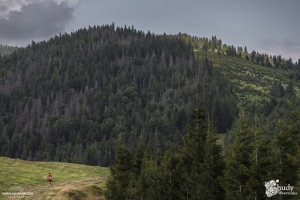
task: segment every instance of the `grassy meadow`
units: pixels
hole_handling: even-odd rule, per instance
[[[108,168],[93,166],[89,166],[77,164],[53,162],[39,162],[23,161],[23,160],[0,157],[0,199],[44,199],[42,200],[58,199],[62,200],[66,199],[105,199],[103,195],[103,190],[105,186],[105,182],[109,172]],[[2,194],[6,192],[29,192],[33,194],[23,197],[15,197],[13,198]],[[47,177],[48,173],[52,173],[52,187],[49,186],[47,182]]]

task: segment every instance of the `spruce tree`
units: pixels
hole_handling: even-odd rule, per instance
[[[273,177],[270,173],[272,163],[271,156],[272,158],[271,145],[271,139],[266,137],[266,132],[268,131],[268,127],[264,129],[254,125],[251,129],[253,140],[253,150],[250,156],[249,178],[246,185],[247,195],[248,199],[262,199],[266,197],[265,190],[266,189],[263,183],[267,181],[272,180]]]
[[[297,177],[297,173],[299,169],[299,165],[296,164],[295,159],[297,160],[297,153],[299,146],[299,141],[300,129],[298,124],[299,120],[300,114],[298,110],[296,110],[296,102],[292,102],[291,114],[286,119],[279,122],[279,133],[275,134],[276,144],[276,151],[274,155],[273,160],[274,165],[272,171],[273,177],[279,180],[279,184],[285,186],[289,184],[292,186],[296,185],[299,180]],[[289,197],[285,195],[281,195],[277,198],[284,199],[288,199]]]
[[[194,127],[189,126],[186,134],[183,138],[184,144],[182,152],[183,168],[184,171],[183,176],[183,190],[185,195],[185,199],[218,199],[223,198],[224,194],[220,184],[219,180],[223,173],[224,165],[222,154],[222,149],[220,145],[216,144],[216,131],[212,126],[212,122],[207,119],[204,109],[197,106],[192,112],[192,117],[194,121]]]
[[[162,186],[164,191],[164,195],[165,197],[163,199],[171,200],[176,199],[183,199],[184,197],[184,193],[182,190],[183,176],[182,178],[183,169],[183,165],[180,154],[171,150],[166,152],[165,153],[162,162],[163,173]]]
[[[161,157],[157,154],[156,157],[151,156],[143,162],[144,168],[143,172],[142,173],[140,177],[139,175],[139,181],[137,185],[139,189],[140,197],[140,199],[148,200],[155,199],[167,199],[165,193],[163,185],[167,184],[163,181],[163,171],[161,165]],[[144,188],[144,191],[140,189]]]
[[[201,180],[203,188],[202,191],[201,199],[208,199],[213,200],[224,199],[224,194],[225,196],[224,190],[221,186],[221,184],[220,180],[223,175],[224,167],[225,169],[225,162],[222,154],[223,150],[221,145],[217,144],[217,137],[216,132],[213,126],[211,121],[208,121],[208,124],[207,137],[204,144],[204,148],[203,171],[201,179]]]
[[[134,162],[132,153],[124,146],[119,146],[117,151],[117,155],[115,163],[110,167],[111,176],[108,178],[107,183],[107,189],[105,193],[106,200],[132,199],[133,194],[134,180],[134,165],[133,167]]]
[[[203,108],[198,108],[198,107],[193,110],[191,114],[194,121],[194,127],[190,126],[191,125],[187,126],[187,132],[183,139],[184,145],[182,155],[183,153],[184,171],[184,180],[185,178],[184,188],[187,199],[191,197],[194,199],[200,198],[201,194],[201,188],[202,190],[200,179],[201,181],[201,176],[203,172],[202,167],[203,169],[204,149],[204,144],[206,139],[207,133],[207,124],[205,123],[206,117]]]
[[[134,165],[136,177],[136,185],[134,197],[137,199],[147,199],[147,191],[149,187],[149,177],[147,172],[148,170],[147,168],[149,167],[148,163],[151,162],[152,158],[149,148],[146,147],[144,143],[140,140],[137,149],[136,147],[136,152]]]
[[[249,179],[250,167],[250,158],[253,148],[251,141],[252,140],[249,126],[246,122],[242,114],[239,119],[236,126],[233,131],[235,136],[235,142],[232,150],[229,154],[226,160],[226,165],[225,172],[223,180],[223,184],[225,191],[225,199],[232,200],[239,199],[237,200],[244,199],[248,194],[247,190],[246,185]]]

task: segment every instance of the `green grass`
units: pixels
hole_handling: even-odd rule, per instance
[[[255,64],[242,58],[226,56],[227,55],[217,55],[211,52],[199,51],[195,52],[196,57],[201,58],[207,58],[212,60],[214,67],[227,78],[237,98],[238,105],[245,105],[258,104],[261,100],[270,98],[270,90],[275,81],[281,81],[282,86],[286,87],[291,80],[289,76],[290,71],[286,70],[276,69],[258,65]],[[300,81],[293,81],[296,95],[299,99],[300,95]]]
[[[14,190],[18,190],[18,188],[22,187],[23,191],[34,193],[29,199],[70,199],[73,194],[77,199],[82,196],[86,197],[87,196],[91,197],[96,196],[103,195],[103,190],[107,175],[108,177],[109,172],[108,168],[106,168],[95,166],[89,166],[77,164],[52,162],[37,162],[23,161],[23,160],[0,157],[0,199],[5,199],[1,192],[8,192]],[[51,173],[53,177],[53,186],[49,188],[47,181],[47,177],[48,173]]]

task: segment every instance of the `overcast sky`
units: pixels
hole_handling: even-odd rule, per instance
[[[267,53],[273,55],[281,55],[287,59],[291,57],[294,61],[300,59],[300,0],[253,0],[249,1],[233,0],[136,0],[0,0],[0,44],[6,44],[16,46],[25,46],[33,41],[47,40],[56,34],[74,31],[80,28],[96,25],[110,24],[114,22],[116,26],[133,25],[136,29],[146,31],[150,30],[153,33],[160,34],[164,33],[169,34],[186,33],[193,36],[204,37],[210,37],[215,34],[224,43],[236,46],[247,46],[249,52],[253,50],[263,53]]]

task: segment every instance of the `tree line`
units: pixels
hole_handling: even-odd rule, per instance
[[[182,138],[182,145],[175,145],[165,153],[159,152],[151,153],[147,145],[141,142],[133,151],[127,148],[126,144],[120,138],[118,147],[116,160],[110,168],[111,174],[107,182],[106,199],[205,199],[238,199],[269,199],[266,194],[265,182],[278,179],[281,186],[294,186],[294,193],[300,185],[299,150],[299,109],[295,110],[295,104],[293,104],[288,117],[278,123],[278,132],[271,138],[268,134],[268,125],[258,126],[256,121],[251,121],[242,110],[232,129],[235,140],[230,150],[224,154],[222,147],[217,141],[217,132],[212,123],[212,119],[202,107],[196,106],[191,111],[193,122],[187,126],[185,134]],[[276,194],[272,199],[290,199],[295,196]]]
[[[254,50],[252,52],[248,52],[246,45],[244,48],[239,46],[237,48],[232,45],[223,44],[221,39],[217,39],[217,36],[212,36],[211,39],[204,37],[203,38],[193,36],[195,37],[185,37],[190,41],[192,45],[195,50],[208,51],[214,52],[218,55],[225,55],[233,57],[239,57],[247,60],[255,64],[275,69],[290,70],[298,72],[299,75],[300,67],[300,59],[293,61],[291,58],[287,59],[281,57],[281,55],[269,55],[265,53],[260,53]]]

